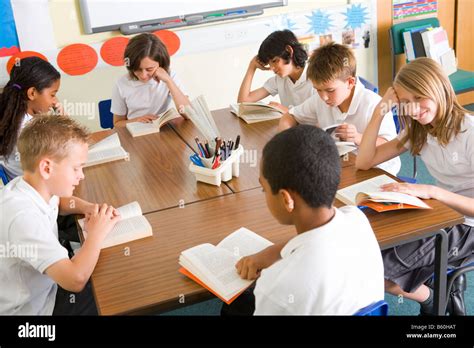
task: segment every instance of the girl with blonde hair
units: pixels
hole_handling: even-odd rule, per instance
[[[419,184],[397,183],[382,186],[382,190],[406,193],[424,199],[437,199],[465,216],[465,223],[444,229],[448,235],[448,266],[455,268],[472,262],[474,245],[474,131],[474,117],[459,104],[449,80],[439,64],[430,58],[419,58],[401,68],[393,84],[375,109],[371,120],[363,135],[356,162],[356,168],[366,170],[378,164],[400,155],[409,150],[412,155],[420,156],[430,173],[436,179],[436,186]],[[433,290],[425,284],[432,277],[434,270],[435,236],[383,251],[386,292],[420,302],[422,314],[433,314]],[[386,113],[391,110],[392,105],[397,107],[402,129],[398,137],[379,146],[375,145],[379,128]],[[465,289],[465,277],[459,277],[454,290],[448,300],[448,311],[452,314],[464,314],[463,290]]]

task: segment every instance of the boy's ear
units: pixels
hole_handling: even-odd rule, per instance
[[[293,49],[290,45],[286,45],[285,49],[288,53],[289,51],[290,57],[293,57],[294,50]]]
[[[48,158],[42,158],[39,162],[39,166],[38,164],[40,174],[43,179],[47,179],[51,176],[52,168],[52,161]]]
[[[348,78],[349,88],[353,88],[355,86],[356,82],[356,77],[352,76],[351,76]]]
[[[27,93],[26,93],[29,100],[31,100],[31,101],[35,99],[38,93],[38,92],[35,87],[30,87],[29,89],[28,87]]]
[[[288,213],[291,213],[294,209],[294,200],[290,192],[284,189],[280,189],[279,194],[282,200],[284,206]]]

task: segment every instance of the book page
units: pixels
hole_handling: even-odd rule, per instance
[[[152,235],[152,228],[145,216],[141,215],[119,221],[112,230],[103,241],[102,248],[110,247],[111,246],[121,244],[130,241],[142,238]]]
[[[273,243],[253,232],[243,227],[232,233],[220,242],[216,247],[224,249],[228,251],[239,259],[244,256],[252,255],[260,251],[273,244]]]
[[[126,124],[126,129],[130,132],[132,136],[144,135],[154,133],[154,132],[158,132],[159,130],[158,124],[153,123],[157,120],[151,123],[137,122],[131,122]]]
[[[142,215],[141,207],[137,201],[135,201],[128,204],[122,206],[116,209],[120,212],[122,220],[130,218],[135,216],[139,216]]]
[[[202,244],[195,247],[183,251],[180,257],[180,264],[210,287],[227,299],[239,291],[251,284],[251,281],[241,279],[236,270],[235,265],[239,258],[233,255],[225,249],[218,248],[210,244]]]
[[[360,192],[376,192],[380,191],[380,186],[384,184],[392,183],[397,182],[391,178],[386,175],[381,175],[370,179],[350,186],[339,190],[337,192],[336,198],[347,204],[356,205],[356,195]]]
[[[353,151],[356,150],[356,147],[351,145],[343,144],[336,142],[336,146],[340,157],[341,156],[345,155],[345,154]]]
[[[251,115],[262,114],[270,114],[274,115],[277,114],[281,115],[284,113],[279,109],[271,105],[263,103],[264,102],[259,102],[251,103],[245,102],[239,104],[239,115],[246,115],[253,114]]]
[[[157,120],[153,121],[153,122],[156,126],[160,128],[162,126],[166,123],[176,118],[182,117],[181,116],[177,111],[175,108],[170,108],[159,116]]]
[[[387,192],[383,191],[383,192],[378,191],[378,192],[362,192],[357,195],[356,200],[358,204],[367,198],[372,201],[376,202],[387,203],[397,203],[406,204],[428,209],[432,207],[430,207],[420,199],[417,197],[409,195],[404,193],[396,192]]]
[[[236,104],[233,103],[229,105],[230,108],[230,112],[238,116],[239,114],[239,106],[240,105]]]
[[[92,152],[96,152],[121,146],[120,145],[120,141],[119,137],[117,133],[114,133],[95,144],[90,146],[89,149],[89,154]]]
[[[130,241],[142,238],[153,235],[152,228],[148,220],[142,215],[120,220],[114,227],[111,232],[107,235],[102,244],[101,248],[105,248],[116,245],[124,243]],[[83,232],[84,239],[87,239],[87,231],[84,229],[85,225],[85,219],[79,219],[78,222]]]
[[[104,149],[99,151],[89,152],[88,154],[88,158],[86,164],[87,165],[85,166],[94,164],[98,162],[104,161],[109,159],[126,158],[128,155],[124,149],[119,145],[119,147],[112,148],[108,149]]]

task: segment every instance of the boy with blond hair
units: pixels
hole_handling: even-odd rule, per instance
[[[89,132],[69,117],[61,117],[37,116],[22,131],[18,141],[18,148],[24,175],[14,179],[0,191],[0,243],[17,252],[2,256],[0,264],[0,314],[34,315],[69,314],[96,314],[96,309],[87,284],[99,256],[102,241],[120,218],[118,212],[111,206],[93,204],[71,196],[74,189],[84,177],[82,168],[87,158]],[[68,259],[68,251],[58,242],[57,214],[85,214],[88,237],[82,247],[72,259]],[[69,292],[78,293],[72,302]]]
[[[381,99],[379,95],[370,90],[365,88],[356,74],[356,59],[351,49],[344,45],[334,43],[330,43],[315,50],[309,60],[307,75],[317,92],[303,103],[290,109],[281,119],[279,125],[279,131],[292,127],[298,124],[307,124],[325,128],[336,124],[340,125],[335,129],[335,136],[342,141],[352,142],[358,147],[361,142],[362,136],[371,118],[374,109]],[[397,134],[392,115],[389,111],[385,116],[379,131],[377,141],[377,146],[395,138]],[[378,166],[395,176],[400,169],[401,160],[397,157]]]

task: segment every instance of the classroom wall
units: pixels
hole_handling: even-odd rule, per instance
[[[232,102],[236,101],[238,90],[249,61],[257,52],[260,43],[172,57],[172,69],[179,73],[188,94],[192,99],[203,93],[211,109],[225,108]],[[59,96],[71,114],[86,114],[87,116],[76,117],[93,130],[100,130],[98,115],[97,103],[101,100],[110,98],[114,81],[126,72],[124,67],[101,66],[86,75],[78,76],[71,76],[63,74]],[[115,36],[120,36],[120,32],[112,32],[87,35],[83,33],[79,5],[79,1],[50,0],[50,12],[53,24],[55,38],[59,48],[74,43],[98,43]],[[264,16],[302,11],[309,11],[314,8],[344,5],[349,2],[345,0],[309,0],[303,1],[289,0],[287,7],[266,9]],[[377,82],[375,51],[375,27],[373,29],[370,49],[356,49],[355,53],[358,61],[358,73],[373,82]],[[254,80],[253,88],[261,86],[274,73],[258,71]],[[375,16],[375,6],[373,0],[359,0],[350,2],[355,3],[361,2],[373,5],[373,16]],[[175,30],[191,30],[191,28]]]

